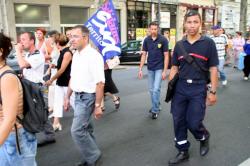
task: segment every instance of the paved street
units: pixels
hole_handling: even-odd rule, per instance
[[[106,111],[104,116],[100,121],[95,121],[95,134],[97,138],[97,142],[103,153],[102,166],[167,166],[169,158],[175,156],[177,152],[174,146],[174,139],[172,119],[169,109],[170,105],[165,103],[164,99],[166,91],[166,81],[162,85],[162,91],[161,104],[162,110],[158,119],[154,120],[150,119],[148,115],[148,111],[150,107],[150,102],[147,87],[147,79],[141,80],[137,80],[137,74],[138,68],[130,67],[123,69],[113,71],[113,77],[120,91],[121,103],[121,107],[119,111],[115,111],[110,98],[106,102]],[[243,81],[241,72],[230,68],[225,68],[228,75],[228,87],[219,86],[218,90],[218,104],[214,107],[208,107],[205,123],[211,134],[210,151],[206,157],[200,157],[199,152],[199,142],[195,141],[191,134],[189,134],[189,139],[191,143],[190,154],[190,160],[180,166],[234,166],[238,165],[250,157],[250,88],[250,82]],[[76,148],[71,138],[70,132],[70,128],[72,120],[72,112],[66,113],[62,122],[63,126],[63,130],[56,133],[57,142],[55,144],[43,147],[38,149],[37,160],[39,166],[72,166],[80,160],[80,154]],[[144,68],[144,73],[146,73],[146,68]]]

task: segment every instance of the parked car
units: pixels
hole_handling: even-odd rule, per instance
[[[142,41],[136,40],[132,40],[134,41],[129,41],[123,44],[122,45],[122,50],[120,58],[121,63],[124,62],[139,62],[141,58],[141,49]]]
[[[21,72],[20,69],[19,65],[17,60],[16,53],[13,49],[8,56],[6,60],[6,62],[15,72],[20,73]]]

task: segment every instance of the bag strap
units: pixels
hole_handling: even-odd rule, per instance
[[[16,136],[17,149],[19,154],[20,156],[21,154],[20,143],[19,142],[18,131],[16,123],[14,125]],[[11,70],[7,70],[5,71],[0,75],[0,79],[6,74],[10,73],[16,75],[17,76],[15,72]],[[19,119],[18,115],[17,118],[18,119]]]
[[[12,70],[8,70],[4,71],[0,76],[0,80],[2,77],[3,76],[6,74],[10,73],[16,75],[16,73]]]
[[[185,60],[193,66],[196,70],[201,71],[205,74],[207,74],[208,70],[206,68],[202,66],[198,63],[197,62],[195,59],[195,58],[192,57],[193,60],[190,62],[191,61],[187,59],[190,59],[191,56],[189,55],[184,47],[183,42],[183,41],[182,39],[179,43],[179,46],[183,54]]]
[[[18,125],[14,124],[16,136],[17,149],[20,156],[21,154],[20,143],[19,142],[18,131],[17,126]]]

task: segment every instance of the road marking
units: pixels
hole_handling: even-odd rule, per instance
[[[250,166],[250,158],[249,158],[243,162],[239,165],[237,166]]]

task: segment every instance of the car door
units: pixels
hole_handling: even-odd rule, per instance
[[[141,50],[140,45],[140,41],[133,41],[128,44],[127,56],[130,60],[131,61],[140,61],[140,51],[141,53],[140,48]]]

